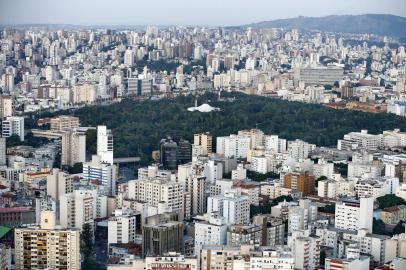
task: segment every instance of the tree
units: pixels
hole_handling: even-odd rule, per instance
[[[6,138],[6,144],[7,148],[16,146],[21,145],[22,142],[21,141],[19,136],[15,134],[11,135],[10,137]]]
[[[97,131],[94,129],[88,129],[85,134],[86,134],[86,147],[89,152],[89,153],[94,154],[98,153],[97,152]]]
[[[335,204],[329,204],[331,205],[326,205],[322,207],[318,207],[318,210],[319,212],[330,213],[334,214],[335,212]]]
[[[325,250],[321,250],[320,255],[320,265],[325,265],[326,254]]]
[[[373,233],[376,234],[380,234],[382,235],[386,234],[385,227],[385,223],[380,219],[373,218]]]
[[[383,209],[399,205],[406,205],[406,201],[404,199],[393,194],[388,194],[377,198],[377,200],[379,204],[379,208]]]
[[[77,163],[76,163],[71,167],[68,168],[68,172],[71,174],[75,174],[82,173],[83,171],[83,163],[79,162]]]
[[[346,163],[335,163],[334,166],[334,171],[341,174],[342,176],[346,177],[348,174],[348,164]]]
[[[263,174],[253,171],[248,170],[247,173],[247,178],[257,182],[261,182],[271,178],[279,178],[280,176],[280,175],[273,172],[269,172],[265,174]]]
[[[222,93],[223,100],[218,100],[216,93],[209,92],[198,97],[198,104],[207,103],[222,110],[205,114],[197,112],[190,112],[186,109],[194,105],[195,97],[190,95],[186,96],[181,95],[173,99],[136,101],[129,99],[125,99],[121,102],[105,106],[100,105],[88,106],[72,111],[63,111],[45,114],[49,117],[54,115],[69,114],[79,117],[83,126],[96,126],[102,123],[111,128],[114,135],[114,156],[119,157],[139,156],[142,161],[141,165],[147,165],[151,158],[151,153],[156,147],[160,140],[168,135],[176,134],[180,137],[192,141],[194,133],[209,132],[215,137],[220,136],[227,136],[243,129],[255,128],[257,124],[267,134],[277,134],[282,138],[289,140],[299,139],[322,146],[332,146],[346,134],[352,131],[363,129],[367,129],[372,133],[380,133],[384,130],[398,128],[406,130],[406,118],[380,113],[368,113],[356,111],[330,109],[317,104],[307,104],[247,95],[236,93]],[[88,130],[87,135],[87,148],[90,153],[95,153],[97,140],[95,130]],[[345,176],[347,172],[347,164],[335,164],[335,170]],[[46,112],[33,115],[37,119],[43,117]]]
[[[86,224],[83,224],[81,236],[81,246],[82,250],[85,255],[85,257],[90,257],[93,249],[93,234],[92,229],[89,223],[84,223]]]
[[[400,220],[393,229],[392,233],[393,235],[397,235],[403,233],[405,233],[405,227]]]

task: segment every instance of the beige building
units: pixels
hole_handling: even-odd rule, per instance
[[[107,196],[98,195],[96,190],[75,190],[74,192],[63,195],[60,198],[60,223],[63,227],[68,228],[75,228],[82,229],[84,223],[92,223],[94,219],[107,217]]]
[[[12,98],[11,96],[0,96],[0,116],[1,120],[3,118],[12,116],[13,113]]]
[[[62,142],[61,165],[67,165],[72,166],[76,163],[84,163],[86,160],[86,137],[85,133],[79,132],[74,130],[72,131],[66,131],[62,136]]]
[[[73,192],[73,184],[72,180],[73,180],[69,175],[63,172],[56,168],[53,168],[47,176],[47,195],[51,196],[54,200],[59,200],[61,196],[71,192]]]
[[[194,134],[194,146],[201,146],[202,152],[201,154],[204,155],[210,155],[212,152],[212,136],[211,134],[207,132],[207,133]]]
[[[406,206],[404,205],[401,205],[397,206],[386,208],[381,211],[381,220],[386,224],[396,224],[400,221],[402,220],[406,220]]]
[[[73,270],[80,269],[80,234],[79,230],[71,230],[57,229],[55,226],[55,213],[51,211],[45,211],[41,213],[41,228],[19,228],[15,229],[15,270],[32,269],[66,269]]]
[[[74,86],[73,91],[73,103],[77,104],[82,103],[92,103],[96,101],[97,94],[97,90],[95,84],[85,83],[83,84],[79,84]]]
[[[50,127],[51,131],[57,131],[55,132],[62,131],[70,131],[79,127],[80,125],[79,118],[77,117],[63,115],[61,116],[55,117],[50,120]]]

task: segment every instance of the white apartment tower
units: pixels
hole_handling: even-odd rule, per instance
[[[12,117],[6,117],[6,119],[2,121],[2,137],[6,137],[7,138],[13,136],[11,135],[15,135],[19,136],[20,140],[24,142],[24,117],[10,116]]]
[[[111,165],[113,164],[113,136],[111,130],[108,130],[106,126],[98,126],[97,129],[97,155],[101,157],[101,162],[107,163]]]
[[[181,218],[183,217],[183,199],[184,189],[182,184],[174,181],[163,180],[159,179],[147,179],[145,180],[133,180],[128,182],[128,197],[134,200],[144,202],[147,204],[158,208],[159,212],[175,212],[180,214]]]
[[[91,161],[83,164],[83,177],[87,180],[91,181],[92,180],[98,180],[105,189],[105,194],[110,195],[116,195],[116,179],[117,177],[116,166],[108,163],[109,162],[102,162],[101,157],[97,155],[93,155]]]
[[[135,242],[136,230],[136,216],[132,214],[132,211],[127,209],[116,209],[114,213],[114,217],[111,217],[108,221],[108,244],[123,243]]]
[[[211,245],[225,245],[227,241],[227,226],[223,218],[218,216],[215,214],[209,214],[209,216],[205,218],[201,219],[195,221],[195,255],[199,256],[201,250],[204,246]]]
[[[372,233],[373,211],[374,197],[363,197],[359,201],[345,200],[340,201],[336,204],[335,217],[335,228],[356,231],[360,229],[366,229],[370,233]]]
[[[208,198],[207,207],[207,213],[217,213],[224,218],[225,222],[230,225],[239,224],[249,224],[250,220],[250,199],[246,196],[239,196],[242,195],[235,192],[228,192],[224,194],[226,195],[221,195]]]

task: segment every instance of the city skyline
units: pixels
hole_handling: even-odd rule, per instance
[[[81,25],[146,25],[150,24],[161,25],[192,25],[225,26],[242,25],[261,21],[291,18],[300,16],[313,17],[319,17],[331,15],[389,14],[406,17],[406,3],[401,0],[388,0],[383,7],[381,1],[375,0],[361,0],[356,2],[349,0],[340,1],[334,0],[325,1],[321,0],[300,1],[296,0],[287,0],[282,4],[275,5],[274,1],[254,0],[248,6],[246,1],[236,0],[229,0],[219,1],[209,0],[202,3],[190,3],[184,0],[164,1],[156,1],[160,6],[142,3],[140,1],[118,0],[114,6],[108,1],[99,1],[91,0],[84,3],[77,0],[71,1],[61,9],[61,1],[40,0],[36,1],[12,0],[1,0],[0,5],[0,24],[12,25],[17,24],[58,24]]]

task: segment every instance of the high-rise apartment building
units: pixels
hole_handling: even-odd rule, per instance
[[[212,152],[212,136],[210,133],[206,132],[207,133],[194,134],[194,141],[193,145],[196,146],[202,146],[202,155],[210,155]]]
[[[179,214],[183,217],[183,196],[184,190],[182,184],[174,181],[170,181],[157,179],[148,179],[144,180],[133,180],[128,182],[128,197],[134,200],[143,202],[155,207],[159,207],[160,209],[164,209],[168,212],[175,212]]]
[[[13,104],[12,97],[10,96],[0,96],[0,119],[4,119],[3,118],[12,116],[13,112]]]
[[[114,217],[109,218],[108,223],[108,244],[123,243],[135,242],[136,230],[136,217],[131,210],[127,209],[116,209],[114,213]]]
[[[86,104],[95,102],[97,97],[97,89],[95,85],[90,83],[81,83],[83,84],[78,84],[73,87],[73,103],[78,104]]]
[[[210,214],[210,212],[207,216],[203,217],[197,217],[195,221],[195,233],[194,237],[195,243],[194,248],[195,246],[195,255],[199,256],[201,251],[204,246],[211,245],[225,245],[227,242],[227,225],[225,222],[223,217],[218,215],[214,213]]]
[[[101,157],[97,155],[93,155],[91,161],[83,164],[83,175],[84,179],[89,180],[96,180],[100,182],[104,189],[105,194],[110,195],[116,195],[116,188],[117,170],[116,165],[112,165],[106,162],[102,162]]]
[[[19,140],[24,141],[25,132],[24,131],[24,117],[10,116],[11,117],[6,117],[2,122],[2,137],[6,137],[7,138],[13,136],[11,135],[16,135],[21,139]]]
[[[344,199],[336,203],[335,216],[335,228],[356,231],[360,229],[366,229],[370,233],[372,233],[373,213],[374,197],[364,197],[357,201]]]
[[[110,164],[111,166],[113,163],[113,136],[111,130],[107,129],[107,127],[105,126],[98,126],[97,129],[97,155],[101,157],[101,162]]]
[[[317,269],[320,262],[320,239],[316,236],[311,236],[307,237],[300,237],[296,238],[295,243],[295,248],[294,252],[295,256],[295,269]]]
[[[57,201],[59,200],[62,195],[73,192],[73,179],[68,175],[64,172],[63,172],[56,168],[52,169],[47,177],[47,195],[50,196]]]
[[[234,135],[234,134],[227,137],[217,137],[216,142],[216,150],[217,154],[225,155],[223,156],[228,158],[232,157],[237,158],[246,158],[249,150],[251,149],[251,137],[246,135]]]
[[[107,196],[98,195],[96,190],[75,190],[74,192],[66,194],[60,196],[60,224],[65,228],[74,228],[81,229],[85,223],[92,223],[95,218],[102,218],[107,216]]]
[[[235,224],[248,224],[250,220],[250,202],[248,197],[237,193],[229,192],[224,195],[209,197],[207,203],[207,213],[217,213],[224,218],[225,222],[230,225]]]
[[[290,157],[291,157],[298,161],[303,160],[308,158],[309,156],[310,151],[314,149],[316,145],[310,144],[301,140],[296,140],[294,141],[289,141],[288,144],[287,149]]]
[[[124,54],[124,64],[129,67],[132,67],[134,63],[134,51],[130,49],[127,49]]]
[[[57,132],[64,131],[70,131],[80,127],[80,125],[79,118],[73,116],[63,115],[61,116],[55,117],[50,120],[50,130]]]
[[[293,172],[284,176],[284,187],[287,188],[301,192],[302,196],[306,196],[314,193],[315,185],[315,177],[311,174],[308,172],[301,173],[297,172]]]
[[[61,164],[64,165],[72,166],[76,163],[82,163],[86,161],[86,137],[85,133],[74,130],[70,130],[72,131],[67,131],[62,134],[61,151]]]
[[[71,229],[59,229],[55,227],[55,214],[51,210],[41,213],[41,228],[15,228],[15,270],[36,269],[51,269],[60,270],[65,269],[76,270],[80,270],[80,234],[79,230]]]

